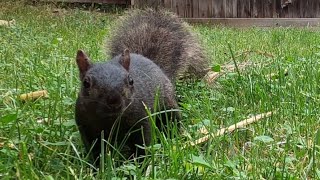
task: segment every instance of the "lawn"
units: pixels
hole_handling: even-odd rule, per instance
[[[149,148],[149,156],[144,163],[152,171],[146,178],[163,179],[320,179],[320,173],[320,53],[320,31],[316,28],[232,28],[195,25],[191,29],[199,34],[210,59],[213,69],[218,70],[226,63],[235,61],[239,66],[244,62],[252,62],[243,70],[226,72],[212,84],[208,85],[203,81],[190,80],[177,83],[177,95],[183,116],[182,133],[176,133],[174,138],[168,139],[161,137],[159,143]],[[113,8],[113,13],[90,12],[77,9],[57,10],[53,5],[44,5],[32,6],[20,1],[11,1],[5,0],[0,2],[0,19],[7,20],[15,19],[16,24],[10,27],[0,26],[0,179],[111,179],[111,177],[138,179],[145,177],[145,172],[132,161],[128,161],[121,165],[113,161],[113,157],[107,152],[104,165],[99,172],[94,171],[85,155],[84,147],[74,121],[74,107],[79,87],[78,71],[75,61],[75,55],[78,49],[84,49],[95,62],[107,59],[103,44],[119,14]],[[204,136],[198,130],[205,126],[212,134],[219,129],[236,123],[250,117],[273,110],[272,116],[222,136],[211,138],[203,144],[184,147],[185,143],[193,141]],[[48,90],[49,98],[40,98],[34,101],[21,101],[18,95],[43,89]]]

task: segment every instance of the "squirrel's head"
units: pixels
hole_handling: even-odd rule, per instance
[[[93,107],[91,108],[96,108],[97,111],[118,113],[124,109],[132,101],[132,97],[134,90],[134,82],[130,75],[129,71],[130,65],[130,52],[126,48],[122,55],[116,57],[116,61],[111,61],[104,63],[99,63],[93,64],[85,53],[81,49],[77,53],[76,60],[80,74],[80,79],[82,83],[81,88],[80,97],[83,101],[81,102]]]

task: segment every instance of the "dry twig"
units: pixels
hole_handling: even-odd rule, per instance
[[[8,21],[4,20],[0,20],[0,26],[11,26],[15,24],[15,20]]]
[[[48,97],[48,94],[47,90],[39,90],[41,91],[29,92],[31,93],[22,94],[20,95],[20,99],[24,101],[29,100],[34,100],[41,97],[46,97],[44,98]]]
[[[209,140],[210,136],[212,138],[220,136],[233,131],[237,129],[242,128],[248,125],[258,121],[264,118],[271,116],[274,112],[270,111],[272,112],[263,113],[250,118],[244,120],[228,127],[227,128],[223,128],[219,130],[215,133],[212,133],[208,134],[209,133],[206,129],[200,129],[201,132],[206,134],[207,135],[193,142],[190,142],[190,145],[193,146],[203,143]]]

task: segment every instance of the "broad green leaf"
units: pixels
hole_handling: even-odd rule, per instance
[[[260,141],[264,143],[274,142],[273,141],[275,140],[269,136],[267,136],[261,135],[263,136],[258,136],[253,139],[256,141]]]
[[[207,168],[212,168],[212,166],[207,162],[205,160],[202,156],[198,156],[192,155],[191,158],[191,163],[195,165],[199,165]]]
[[[236,169],[236,164],[233,162],[229,160],[224,164],[224,165],[231,168],[232,169]]]
[[[320,130],[318,129],[316,133],[315,140],[315,145],[320,145]]]
[[[4,124],[7,124],[11,122],[16,120],[17,118],[17,114],[10,114],[6,115],[0,118],[0,122]]]
[[[225,108],[222,108],[222,111],[227,112],[234,112],[235,110],[235,108],[233,107],[229,107]]]
[[[63,122],[63,126],[68,127],[72,126],[76,126],[75,120],[69,120],[65,122]]]
[[[212,66],[211,70],[215,72],[221,72],[221,67],[218,63],[217,65]]]
[[[54,180],[54,178],[50,175],[48,175],[44,177],[46,178],[44,179],[49,180]]]

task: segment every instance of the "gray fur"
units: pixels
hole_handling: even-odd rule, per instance
[[[181,76],[191,75],[200,78],[206,75],[209,69],[209,63],[206,58],[203,50],[196,38],[194,34],[190,31],[190,27],[173,14],[164,10],[157,10],[147,9],[145,10],[132,10],[127,13],[113,29],[110,39],[107,40],[107,49],[112,58],[113,57],[122,53],[123,49],[128,48],[131,52],[143,55],[158,65],[172,81]]]
[[[101,131],[105,130],[105,139],[114,138],[115,133],[111,133],[112,127],[119,125],[119,131],[116,135],[120,143],[126,135],[137,129],[143,128],[143,136],[138,133],[132,133],[127,143],[131,150],[131,154],[135,152],[135,144],[142,145],[144,144],[149,145],[151,141],[151,126],[149,120],[138,121],[148,116],[147,115],[143,102],[152,112],[160,110],[179,109],[175,100],[174,88],[171,82],[168,78],[158,66],[148,59],[140,55],[134,54],[130,54],[130,65],[128,71],[120,64],[122,55],[115,56],[112,60],[104,63],[90,64],[90,68],[82,75],[82,86],[76,104],[76,121],[83,141],[88,152],[96,139],[97,143],[93,147],[92,154],[94,159],[98,159],[101,150],[100,145],[101,140],[100,135]],[[158,90],[159,94],[159,101],[161,105],[158,110],[153,109],[155,101],[155,96]],[[90,79],[90,88],[85,88],[84,81]],[[172,118],[178,120],[180,116],[178,112],[174,112]],[[133,80],[133,85],[128,84],[128,74]],[[144,150],[138,149],[138,155],[144,154]],[[166,121],[164,118],[159,121]],[[120,119],[120,124],[116,122]]]

